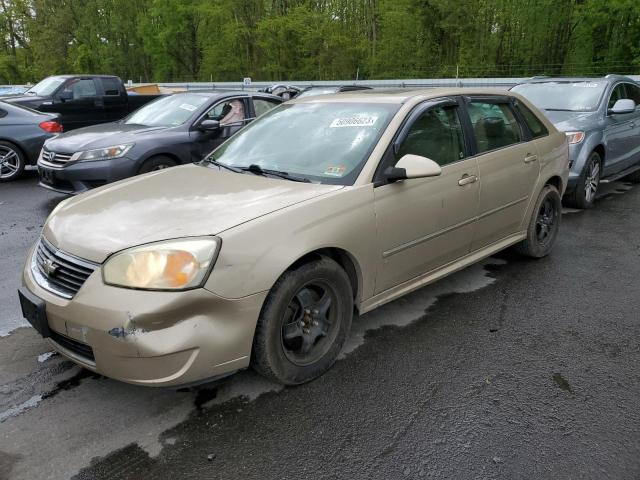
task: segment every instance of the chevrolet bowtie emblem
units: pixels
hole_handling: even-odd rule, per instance
[[[59,266],[52,261],[46,258],[43,262],[43,268],[45,272],[48,276],[52,276],[56,271],[58,267]]]

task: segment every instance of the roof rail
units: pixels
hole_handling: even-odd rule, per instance
[[[550,77],[546,75],[536,75],[538,76],[533,76],[528,79],[533,80],[541,79],[548,78]]]

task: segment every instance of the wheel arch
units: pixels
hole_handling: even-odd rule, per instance
[[[551,185],[555,187],[562,196],[562,194],[564,185],[561,177],[557,175],[555,175],[548,178],[544,184],[545,185]]]
[[[0,141],[11,144],[19,150],[25,160],[25,164],[29,164],[30,165],[32,164],[26,152],[26,149],[18,142],[15,139],[0,137]]]
[[[168,152],[164,152],[154,152],[146,156],[140,160],[138,167],[138,172],[142,168],[145,163],[157,157],[166,157],[171,159],[176,162],[176,165],[182,165],[183,163],[181,159],[176,155],[172,153]]]
[[[358,300],[361,294],[362,276],[360,268],[355,258],[347,251],[341,248],[335,247],[322,247],[304,254],[288,266],[285,270],[285,272],[292,270],[304,264],[323,257],[327,257],[333,260],[346,272],[352,287],[353,297],[357,308]]]
[[[599,143],[590,150],[599,154],[602,164],[603,167],[605,163],[605,149],[603,144]]]

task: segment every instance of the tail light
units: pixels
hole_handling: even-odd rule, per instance
[[[39,127],[43,130],[49,133],[62,133],[63,131],[63,126],[59,123],[55,121],[44,121],[39,124]]]

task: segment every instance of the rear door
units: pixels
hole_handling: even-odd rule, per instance
[[[480,193],[477,225],[471,250],[475,251],[504,239],[510,235],[519,232],[540,171],[537,148],[521,119],[516,115],[510,97],[490,96],[468,97],[465,103],[467,125],[475,141],[474,148],[478,165],[480,181]]]
[[[199,161],[211,152],[252,120],[253,116],[253,107],[250,102],[250,97],[236,97],[226,98],[215,103],[200,117],[195,121],[191,130],[190,135],[193,140],[192,145],[191,153],[193,161]],[[198,128],[199,123],[204,120],[216,120],[220,122],[220,129],[213,131],[203,131]]]
[[[55,107],[55,111],[61,114],[61,121],[66,131],[105,122],[104,111],[104,106],[102,98],[99,94],[100,88],[97,84],[95,79],[88,77],[76,77],[66,81],[62,88],[57,91],[54,97]]]
[[[479,197],[478,167],[476,159],[468,156],[469,149],[464,137],[459,106],[456,99],[446,99],[439,102],[430,101],[416,108],[385,156],[378,169],[374,191],[379,250],[381,261],[376,279],[376,294],[422,275],[468,254],[471,245]],[[442,166],[441,176],[386,183],[382,174],[385,169],[396,164],[405,154],[414,154],[430,158]]]

